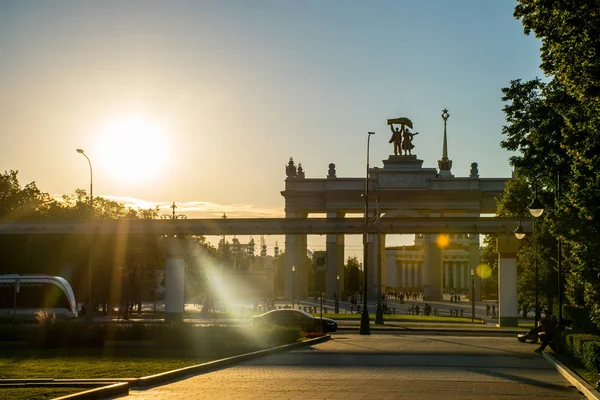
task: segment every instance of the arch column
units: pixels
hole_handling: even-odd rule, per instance
[[[453,276],[452,289],[455,290],[458,288],[458,266],[456,263],[452,263],[452,272]]]
[[[441,250],[436,242],[436,235],[426,234],[424,237],[424,255],[425,259],[424,263],[423,288],[423,294],[426,300],[431,301],[442,301],[442,282],[441,265],[442,259],[441,254]]]
[[[480,263],[479,235],[475,235],[475,237],[469,241],[469,265],[471,270],[475,271],[475,301],[481,301],[481,277],[477,273],[477,267]]]
[[[400,285],[401,289],[402,287],[405,291],[408,286],[407,281],[407,273],[406,275],[407,270],[407,266],[405,261],[403,260],[401,261],[402,275],[402,280]]]
[[[450,275],[451,263],[445,262],[444,265],[444,289],[450,289],[451,285],[450,279]]]
[[[519,241],[512,235],[497,238],[497,250],[499,255],[498,268],[498,292],[499,294],[498,305],[499,327],[505,327],[507,326],[514,327],[518,326],[517,284],[517,254],[519,247]]]
[[[159,238],[159,248],[165,255],[165,321],[182,321],[184,309],[184,289],[185,267],[185,258],[189,253],[194,243],[190,240],[173,237]]]
[[[378,264],[378,256],[377,252],[379,247],[378,242],[377,235],[373,234],[367,234],[368,250],[368,284],[367,293],[369,301],[375,301],[377,298],[380,273],[381,268]]]
[[[285,281],[284,294],[286,298],[291,298],[295,294],[296,297],[304,297],[302,290],[306,284],[306,291],[307,293],[308,273],[308,266],[302,264],[306,264],[306,234],[285,234],[285,258],[284,263],[285,273],[284,271]],[[307,218],[307,213],[300,213],[286,212],[286,218]],[[296,271],[292,272],[292,267],[295,267]]]
[[[343,234],[326,234],[326,241],[327,264],[326,277],[326,297],[329,299],[333,299],[336,293],[339,297],[344,290],[345,275],[344,262],[344,254],[345,238]],[[345,214],[337,212],[327,212],[327,218],[343,218]],[[339,276],[339,281],[338,283],[337,276]]]

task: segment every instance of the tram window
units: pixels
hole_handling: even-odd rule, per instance
[[[12,308],[14,305],[14,283],[0,283],[0,308]]]
[[[20,286],[20,291],[17,298],[17,306],[20,308],[62,308],[71,309],[66,295],[59,287],[51,283],[22,283]]]

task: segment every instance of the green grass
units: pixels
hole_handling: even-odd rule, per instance
[[[554,353],[553,356],[581,378],[584,380],[594,388],[596,388],[596,384],[599,379],[598,373],[593,373],[584,368],[578,360],[572,357],[565,353]]]
[[[189,350],[131,349],[45,349],[41,350],[10,349],[0,352],[0,379],[53,378],[71,379],[82,378],[137,378],[231,356],[239,354],[239,350],[214,350],[207,354],[190,354]]]
[[[0,389],[0,395],[3,400],[20,400],[25,399],[32,400],[53,399],[59,397],[68,395],[87,390],[83,388],[69,388],[65,387],[61,388],[54,387],[50,388],[37,387],[35,388],[6,388]]]
[[[527,321],[519,320],[518,327],[524,329],[532,329],[534,326],[534,321],[532,320],[531,322]]]
[[[383,321],[404,322],[431,323],[471,323],[471,317],[443,317],[439,316],[407,315],[392,315],[386,314]],[[353,320],[358,321],[362,318],[360,314],[351,314],[341,313],[337,314],[333,313],[323,314],[323,317],[330,318],[339,321],[346,321]],[[481,324],[484,321],[480,318],[475,318],[475,323]],[[370,313],[370,320],[374,322],[375,314]],[[320,313],[316,313],[312,316],[320,317]]]

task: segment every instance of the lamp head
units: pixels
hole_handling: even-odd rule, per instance
[[[519,226],[514,230],[515,237],[520,240],[524,238],[526,234],[521,224],[521,222],[519,222]]]
[[[295,272],[295,266],[292,266],[292,271]]]
[[[531,204],[528,207],[531,215],[536,218],[541,216],[544,211],[544,206],[541,202],[536,195],[533,200]]]
[[[374,132],[368,132],[368,135],[373,135],[376,133]]]
[[[82,149],[76,149],[77,152],[81,154],[84,154],[84,150]]]

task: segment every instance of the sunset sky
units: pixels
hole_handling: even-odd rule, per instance
[[[443,122],[440,116],[442,108],[449,108],[448,146],[455,176],[468,176],[471,162],[478,162],[481,177],[510,177],[509,153],[499,147],[504,119],[501,89],[513,79],[541,77],[538,40],[524,35],[521,23],[512,17],[514,0],[285,1],[232,1],[40,1],[0,0],[0,171],[18,170],[21,183],[35,181],[41,190],[52,194],[71,194],[78,188],[90,188],[87,161],[74,150],[83,147],[94,165],[94,193],[146,206],[176,202],[189,217],[220,217],[225,211],[231,217],[283,216],[285,166],[290,156],[303,165],[307,177],[326,178],[329,163],[335,163],[338,177],[364,177],[367,130],[377,132],[371,141],[371,166],[379,166],[393,151],[385,119],[409,116],[418,132],[413,153],[424,160],[424,167],[436,167],[442,151]]]

